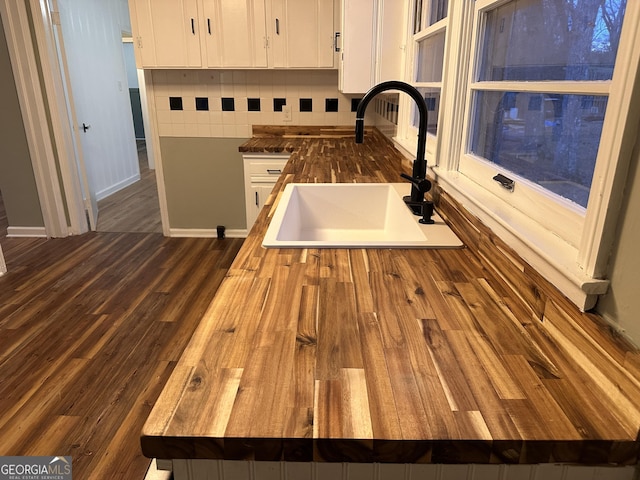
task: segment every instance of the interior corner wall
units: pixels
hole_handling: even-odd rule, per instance
[[[638,293],[638,272],[640,272],[640,256],[637,249],[640,244],[640,130],[639,128],[635,147],[631,159],[625,190],[625,196],[620,213],[620,218],[616,233],[616,239],[610,260],[608,277],[611,282],[608,293],[601,297],[596,307],[596,311],[613,324],[622,329],[627,337],[640,347],[640,297]]]
[[[13,227],[44,227],[44,223],[26,136],[4,30],[4,25],[0,22],[1,29],[0,36],[0,185],[9,225]]]

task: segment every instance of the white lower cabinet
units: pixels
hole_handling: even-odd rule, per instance
[[[271,192],[283,169],[291,154],[243,154],[245,194],[247,231],[251,230],[257,216]]]

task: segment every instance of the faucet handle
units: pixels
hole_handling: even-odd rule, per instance
[[[420,179],[412,177],[404,173],[401,173],[400,176],[410,182],[423,194],[427,192],[431,189],[431,182],[427,179]]]

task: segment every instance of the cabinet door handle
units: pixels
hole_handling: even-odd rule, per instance
[[[255,203],[258,208],[259,205],[259,197],[258,192],[255,192]]]
[[[191,18],[191,26],[192,34],[195,35],[195,25],[194,18]]]
[[[211,35],[211,23],[210,18],[207,18],[207,26],[209,35]]]
[[[335,32],[334,41],[334,45],[333,45],[335,53],[336,52],[340,52],[341,50],[340,46],[338,45],[338,41],[341,36],[341,33],[339,32]]]
[[[281,173],[281,169],[267,169],[267,173],[270,174],[279,174]]]
[[[276,29],[276,34],[279,35],[280,35],[280,27],[279,29],[280,24],[279,20],[277,17],[275,21]]]

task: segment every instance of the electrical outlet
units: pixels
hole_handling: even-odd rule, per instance
[[[283,116],[284,116],[283,120],[286,122],[290,122],[292,121],[291,110],[291,106],[287,105],[284,105],[282,108]]]

